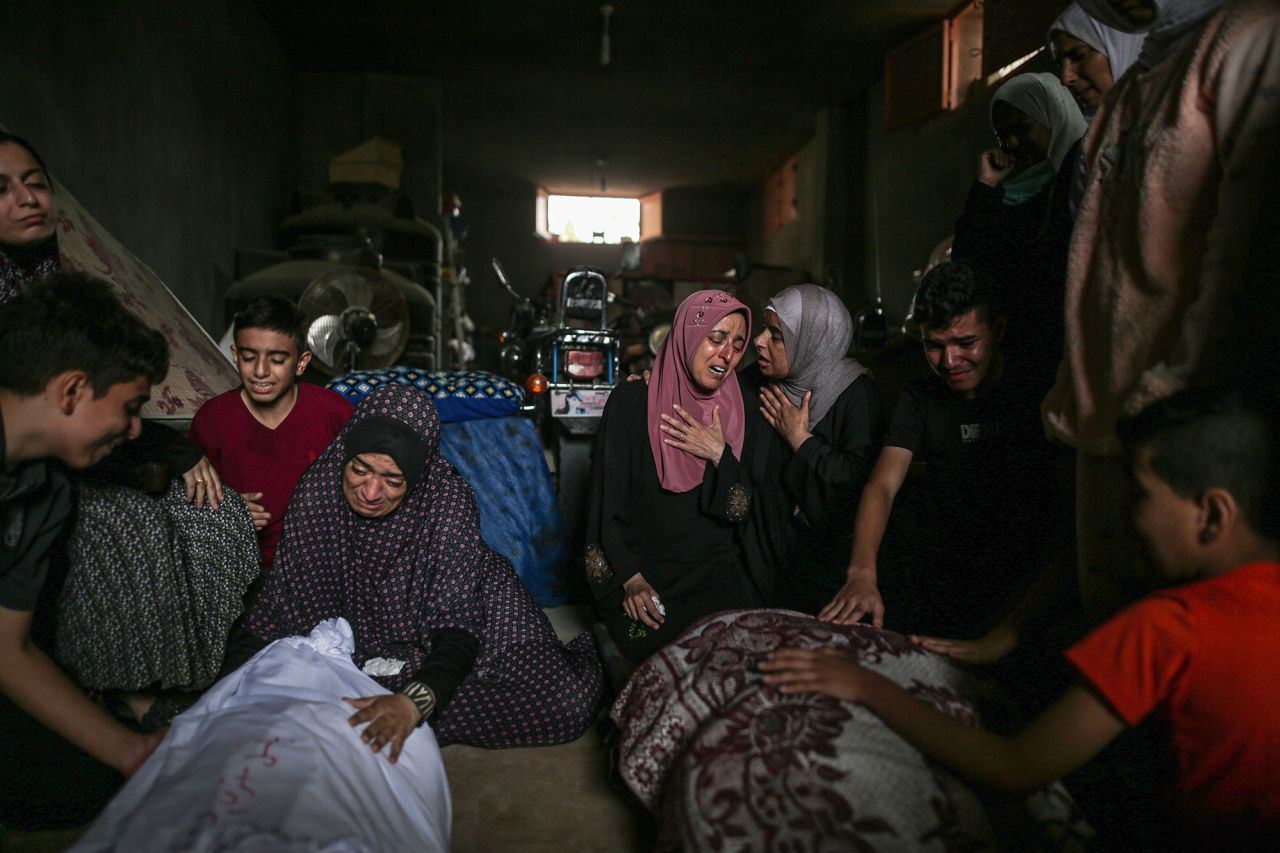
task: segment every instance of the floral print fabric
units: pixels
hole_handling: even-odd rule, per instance
[[[864,850],[941,851],[996,848],[998,834],[1010,849],[1082,849],[1091,833],[1060,784],[1041,789],[1025,801],[1030,818],[1012,840],[1004,823],[994,827],[981,799],[948,771],[926,759],[865,708],[821,695],[783,694],[764,685],[755,664],[771,651],[783,647],[844,647],[868,667],[894,680],[923,700],[964,721],[977,724],[976,687],[968,675],[940,656],[922,649],[902,635],[866,626],[837,626],[789,611],[751,610],[717,614],[697,623],[638,669],[612,708],[621,733],[620,772],[637,797],[659,816],[659,850]]]

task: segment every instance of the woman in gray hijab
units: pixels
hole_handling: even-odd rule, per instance
[[[815,614],[842,586],[857,502],[878,454],[880,399],[868,369],[847,355],[853,338],[853,323],[847,308],[833,292],[814,284],[801,284],[782,291],[767,304],[764,328],[753,341],[758,362],[743,372],[743,381],[759,390],[762,416],[775,432],[775,440],[759,443],[765,456],[752,467],[763,476],[749,534],[758,538],[756,550],[768,555],[776,582],[769,603]]]

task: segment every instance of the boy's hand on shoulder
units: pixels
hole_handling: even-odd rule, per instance
[[[196,464],[182,475],[185,485],[187,502],[193,502],[196,507],[203,507],[207,503],[211,509],[217,510],[224,496],[220,477],[206,456],[202,456]]]
[[[264,497],[262,492],[246,493],[242,495],[246,505],[250,513],[255,530],[261,530],[268,524],[272,517],[270,513],[266,511],[264,506],[258,502]]]
[[[783,648],[770,653],[759,665],[760,672],[765,673],[764,682],[775,687],[782,693],[819,693],[847,701],[862,702],[867,681],[876,675],[858,664],[846,650],[833,648],[813,649]]]

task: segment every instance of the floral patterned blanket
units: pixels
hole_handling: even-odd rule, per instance
[[[939,851],[1001,849],[1084,850],[1092,834],[1064,788],[1056,783],[1015,801],[977,793],[940,766],[927,760],[864,707],[819,695],[785,695],[764,685],[755,665],[769,652],[780,647],[845,647],[862,662],[948,714],[977,725],[977,687],[970,676],[945,658],[915,645],[902,635],[866,626],[836,626],[788,610],[754,610],[719,613],[694,624],[676,641],[640,666],[613,706],[612,715],[621,732],[619,772],[638,798],[659,817],[659,850],[812,850]]]

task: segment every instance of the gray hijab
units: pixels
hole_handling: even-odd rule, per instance
[[[868,370],[861,363],[847,355],[853,336],[853,323],[847,308],[833,292],[815,284],[800,284],[785,289],[770,300],[766,308],[777,314],[783,333],[783,341],[789,366],[787,378],[775,383],[796,406],[800,405],[806,392],[812,392],[809,408],[810,430],[819,423],[845,389]]]

